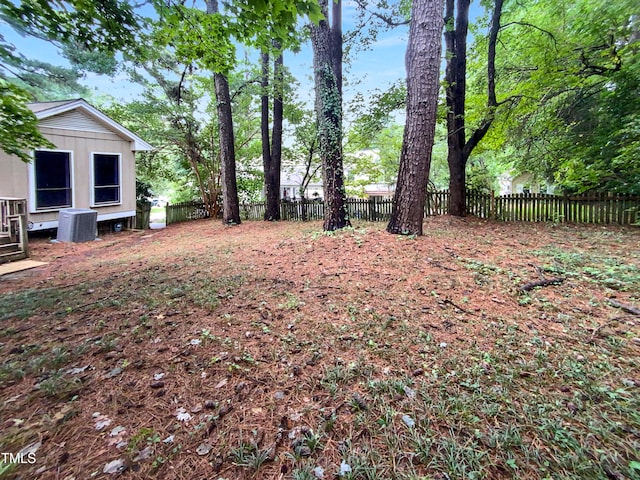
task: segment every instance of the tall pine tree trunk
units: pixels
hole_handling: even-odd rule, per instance
[[[268,51],[263,51],[261,55],[261,63],[262,71],[261,86],[262,90],[261,97],[261,137],[264,179],[265,197],[265,209],[264,220],[273,221],[280,219],[279,198],[279,185],[275,185],[272,176],[271,163],[271,139],[269,130],[270,122],[269,70],[270,56]]]
[[[271,221],[280,220],[280,190],[281,168],[283,124],[283,55],[281,51],[274,60],[273,119],[273,124],[271,137],[269,133],[269,108],[270,104],[269,97],[269,55],[266,51],[261,54],[262,71],[261,122],[262,146],[265,192],[266,202],[264,220]],[[279,46],[274,42],[274,46],[277,50]]]
[[[504,0],[494,0],[494,7],[490,26],[487,59],[487,112],[480,124],[468,139],[466,137],[465,112],[466,88],[466,56],[469,12],[470,0],[457,0],[457,13],[455,10],[456,0],[446,0],[445,15],[445,22],[449,27],[444,33],[447,63],[445,74],[447,111],[448,149],[448,161],[450,176],[449,189],[450,193],[449,214],[456,216],[464,216],[466,212],[466,165],[472,151],[484,137],[492,124],[498,104],[495,91],[495,62],[496,46]]]
[[[235,154],[235,144],[231,103],[228,81],[226,75],[214,71],[214,86],[216,99],[219,133],[221,164],[221,182],[223,202],[223,224],[241,224],[240,210],[237,186]],[[207,0],[207,13],[212,14],[218,13],[218,5],[217,0]]]
[[[241,224],[236,174],[235,148],[231,104],[231,100],[229,92],[229,85],[225,75],[218,73],[214,73],[214,80],[217,103],[217,109],[219,129],[221,162],[221,181],[223,201],[223,223],[228,224]]]
[[[468,157],[464,154],[465,138],[466,63],[466,48],[470,0],[446,0],[445,15],[445,22],[447,27],[444,34],[447,61],[445,75],[447,111],[448,149],[448,162],[450,175],[449,188],[450,193],[449,214],[462,217],[466,212],[466,165]],[[454,11],[457,3],[457,12]]]
[[[274,61],[274,83],[273,106],[272,146],[271,147],[271,160],[272,180],[277,187],[278,193],[280,188],[281,173],[282,153],[283,124],[284,112],[283,106],[284,84],[284,60],[282,51],[279,51]],[[274,47],[279,50],[281,46],[274,42]]]
[[[325,231],[333,231],[350,225],[346,209],[346,194],[344,186],[344,178],[342,148],[342,53],[341,0],[332,1],[331,28],[329,25],[328,0],[318,0],[325,18],[318,25],[312,24],[311,30],[316,98],[316,109],[319,126],[319,149],[322,162],[325,213],[323,227]]]
[[[413,0],[408,45],[406,55],[407,83],[407,98],[406,119],[397,185],[393,200],[392,212],[387,231],[395,234],[422,235],[422,227],[432,148],[434,143],[439,85],[439,72],[441,53],[441,39],[443,24],[443,0]]]

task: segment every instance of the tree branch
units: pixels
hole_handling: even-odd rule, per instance
[[[369,10],[367,7],[368,3],[366,0],[356,0],[355,2],[359,8],[367,12],[372,16],[377,18],[387,25],[388,27],[392,27],[405,26],[410,24],[410,20],[398,21],[394,20],[391,16],[384,15],[378,12]]]
[[[558,277],[558,278],[545,279],[532,282],[526,284],[520,287],[520,291],[525,292],[532,290],[537,287],[541,287],[551,285],[557,285],[562,283],[566,279]]]
[[[231,101],[232,101],[246,88],[250,85],[253,84],[257,83],[261,83],[261,80],[258,78],[253,78],[255,79],[251,79],[244,82],[235,90],[231,96]]]
[[[518,25],[527,27],[535,29],[545,34],[551,38],[557,51],[557,40],[553,33],[535,25],[527,22],[514,21],[503,25],[502,28],[505,29],[510,26],[514,25]]]
[[[640,315],[640,308],[638,308],[624,304],[612,299],[607,299],[608,303],[612,306],[616,308],[618,308],[628,313],[635,315]]]

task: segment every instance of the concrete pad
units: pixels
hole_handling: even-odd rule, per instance
[[[22,260],[11,262],[4,264],[0,264],[0,276],[25,270],[48,264],[46,262],[42,262],[26,259],[28,260]]]

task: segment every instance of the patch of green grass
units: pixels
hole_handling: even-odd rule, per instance
[[[342,229],[330,231],[317,231],[310,234],[310,239],[315,242],[318,238],[325,237],[347,239],[353,239],[357,246],[360,247],[363,245],[364,239],[363,237],[367,235],[367,230],[365,227],[359,228],[347,227]]]
[[[0,366],[0,387],[2,387],[9,383],[16,382],[22,380],[26,376],[27,372],[25,368],[25,365],[15,361],[4,361]]]
[[[304,302],[299,299],[296,295],[285,291],[285,295],[287,299],[286,302],[279,304],[277,308],[288,310],[297,310],[305,304]]]
[[[35,311],[42,310],[52,310],[56,307],[64,303],[68,304],[77,298],[72,289],[65,290],[53,287],[55,288],[35,289],[31,289],[0,295],[0,321],[11,319],[23,319],[32,316]]]
[[[640,402],[634,381],[620,382],[621,378],[635,378],[633,362],[614,362],[609,345],[579,344],[576,351],[560,343],[550,343],[521,329],[506,325],[495,327],[502,334],[501,347],[491,353],[470,347],[439,359],[432,357],[428,373],[415,378],[392,374],[363,377],[359,366],[339,364],[325,366],[318,383],[351,412],[350,429],[342,424],[345,419],[339,414],[331,417],[330,428],[320,425],[329,445],[337,442],[345,448],[342,459],[352,468],[340,478],[436,478],[444,473],[450,478],[608,478],[613,475],[622,478],[634,478],[639,442],[636,433],[640,431]],[[366,408],[355,408],[352,393],[365,388]]]
[[[239,446],[231,450],[231,457],[234,464],[240,467],[246,468],[253,472],[257,472],[266,462],[270,461],[270,453],[268,449],[258,449],[255,445],[248,443],[241,443]]]
[[[6,479],[13,478],[13,476],[12,476],[16,469],[18,464],[16,463],[5,463],[0,461],[0,479]]]
[[[640,269],[633,263],[629,262],[627,258],[619,258],[609,255],[604,252],[595,254],[577,251],[568,251],[556,248],[545,249],[532,252],[547,262],[543,265],[543,269],[550,273],[571,277],[583,278],[613,290],[630,291],[640,289]]]
[[[15,353],[11,355],[0,364],[0,387],[19,381],[31,375],[44,379],[41,391],[49,396],[63,396],[67,393],[78,390],[78,385],[65,375],[62,367],[67,366],[86,351],[86,345],[82,344],[70,350],[66,346],[56,345],[23,345]]]
[[[45,396],[60,399],[65,399],[71,397],[82,389],[82,381],[76,378],[66,375],[61,371],[57,371],[39,383],[37,387]]]

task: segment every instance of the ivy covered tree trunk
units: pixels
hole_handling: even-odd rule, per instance
[[[346,194],[344,186],[344,178],[342,148],[342,52],[341,0],[332,1],[331,27],[329,25],[328,0],[318,0],[325,19],[316,24],[312,24],[311,31],[316,98],[316,107],[319,129],[319,150],[322,163],[325,210],[323,229],[330,232],[350,225],[346,209]]]
[[[264,219],[268,221],[280,220],[280,190],[283,118],[283,56],[280,52],[274,62],[273,116],[273,130],[270,138],[269,127],[270,116],[269,111],[269,54],[265,52],[261,55],[262,71],[262,79],[261,83],[263,90],[261,98],[261,119],[262,147],[266,204]]]
[[[397,185],[393,200],[392,212],[387,231],[394,234],[421,235],[432,148],[434,143],[439,85],[439,73],[441,53],[441,39],[443,24],[443,0],[413,0],[408,45],[406,55],[407,83],[407,96],[406,119]]]
[[[227,77],[222,73],[214,71],[214,85],[218,118],[221,166],[221,182],[223,202],[223,224],[241,224],[240,210],[236,176],[235,145],[231,101]],[[218,13],[218,0],[206,0],[208,14]]]

